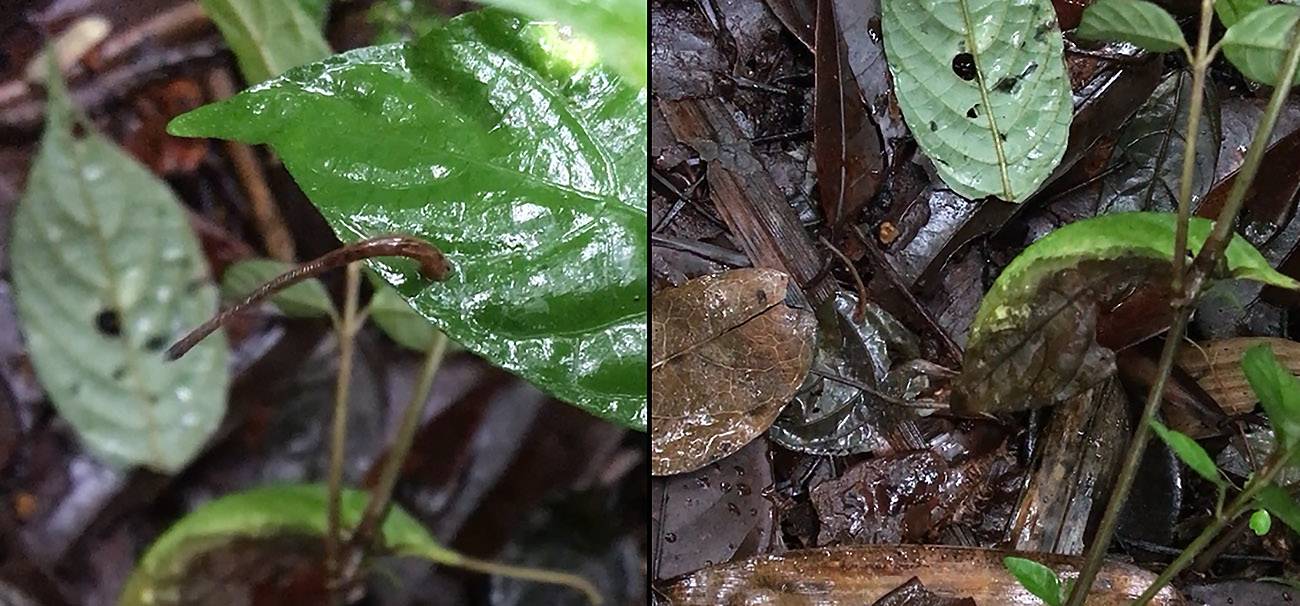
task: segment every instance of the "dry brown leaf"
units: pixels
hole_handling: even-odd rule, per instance
[[[656,293],[652,303],[652,399],[651,404],[652,474],[665,475],[696,470],[735,452],[769,427],[805,378],[811,364],[817,324],[812,313],[784,305],[789,275],[772,269],[742,269],[694,279],[677,288],[666,289]]]
[[[1201,387],[1231,416],[1252,412],[1258,400],[1247,382],[1241,367],[1241,359],[1248,349],[1262,344],[1271,346],[1280,363],[1294,373],[1300,373],[1300,343],[1286,339],[1267,337],[1241,337],[1211,341],[1196,347],[1183,347],[1177,364],[1198,382]]]
[[[976,604],[1004,606],[1041,606],[1042,602],[1022,587],[1004,568],[1001,560],[1010,554],[1031,558],[1072,579],[1082,558],[985,549],[926,545],[871,545],[839,548],[796,550],[780,555],[761,556],[701,570],[676,580],[658,592],[675,606],[712,606],[720,604],[780,604],[784,606],[858,606],[872,603],[915,576],[929,591],[942,598],[973,598]],[[1153,573],[1125,564],[1110,561],[1104,565],[1087,600],[1087,606],[1127,606],[1156,579]],[[1171,587],[1165,586],[1149,604],[1156,606],[1185,606],[1189,603]]]

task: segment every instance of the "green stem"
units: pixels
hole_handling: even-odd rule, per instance
[[[342,577],[342,585],[346,586],[352,582],[366,555],[379,537],[378,529],[391,508],[393,491],[420,424],[435,376],[445,356],[447,345],[446,335],[439,331],[435,335],[425,358],[410,400],[399,423],[397,435],[384,460],[378,480],[372,490],[364,512],[349,542],[349,551]]]
[[[1189,317],[1206,278],[1219,263],[1229,240],[1233,223],[1244,202],[1245,195],[1257,172],[1264,152],[1300,65],[1300,36],[1294,32],[1281,81],[1274,90],[1264,114],[1255,132],[1248,152],[1211,235],[1199,253],[1181,294],[1177,294],[1174,311],[1175,317],[1162,351],[1156,379],[1149,394],[1119,476],[1096,534],[1088,548],[1086,560],[1066,606],[1082,606],[1107,552],[1121,511],[1135,477],[1137,468],[1149,437],[1149,426],[1163,398],[1164,386],[1171,372],[1176,352],[1183,338]]]
[[[457,561],[444,563],[450,566],[496,576],[500,576],[565,586],[581,592],[593,606],[600,606],[603,602],[601,594],[591,582],[583,577],[571,574],[548,570],[508,565],[461,556]]]
[[[342,604],[340,567],[341,525],[341,496],[347,426],[347,404],[349,397],[355,336],[357,329],[357,312],[359,291],[360,263],[354,262],[347,266],[344,308],[342,318],[337,327],[340,357],[334,395],[329,451],[328,476],[328,523],[325,550],[325,562],[332,604]]]
[[[1196,147],[1203,104],[1205,79],[1209,64],[1208,47],[1214,0],[1202,0],[1198,35],[1192,78],[1192,95],[1187,122],[1178,195],[1178,218],[1175,237],[1172,278],[1172,292],[1178,293],[1182,291],[1187,243],[1187,235],[1191,209],[1192,189],[1195,173]]]
[[[1286,457],[1274,453],[1261,472],[1250,481],[1245,488],[1232,502],[1223,516],[1218,517],[1197,536],[1157,578],[1149,588],[1134,602],[1132,606],[1144,606],[1166,585],[1192,563],[1198,554],[1206,548],[1225,527],[1253,505],[1255,497],[1264,489],[1285,466]]]

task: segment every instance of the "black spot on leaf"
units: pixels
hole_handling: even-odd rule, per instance
[[[938,130],[938,126],[936,122],[934,121],[930,121],[929,124],[929,128],[931,132],[934,132]]]
[[[966,116],[971,119],[977,118],[979,114],[979,103],[970,107],[966,113]]]
[[[960,78],[966,81],[972,81],[977,75],[975,63],[973,55],[966,52],[955,55],[952,61],[952,68],[955,74]]]
[[[119,337],[121,333],[121,322],[119,314],[115,311],[106,309],[99,312],[95,318],[95,323],[96,327],[100,333],[110,337]]]
[[[1019,79],[1015,77],[1002,77],[994,87],[996,91],[1007,93],[1011,93],[1014,90],[1015,86],[1019,81]]]
[[[145,346],[148,350],[156,352],[162,350],[167,345],[165,338],[161,336],[154,336],[145,341]]]

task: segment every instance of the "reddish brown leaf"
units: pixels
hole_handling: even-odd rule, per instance
[[[835,240],[845,222],[855,219],[861,210],[879,191],[883,166],[879,134],[869,116],[856,80],[847,58],[847,49],[837,27],[835,7],[833,0],[818,0],[815,33],[814,151],[822,212]]]
[[[658,292],[652,302],[652,474],[665,475],[695,470],[737,451],[770,426],[805,378],[811,364],[816,325],[812,312],[787,307],[784,303],[790,276],[771,269],[742,269],[701,278]]]

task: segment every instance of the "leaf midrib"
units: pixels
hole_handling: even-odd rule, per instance
[[[1006,201],[1011,202],[1015,201],[1012,191],[1007,163],[1000,135],[986,85],[984,69],[982,63],[981,52],[976,43],[974,35],[974,28],[967,0],[958,0],[965,29],[964,35],[967,47],[972,55],[976,70],[977,85],[980,95],[981,103],[986,115],[994,147],[1004,194]]]

